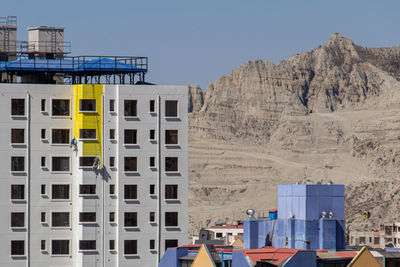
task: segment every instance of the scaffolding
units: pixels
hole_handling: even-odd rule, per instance
[[[0,83],[37,83],[50,84],[54,83],[67,84],[145,84],[145,76],[148,70],[148,57],[123,56],[68,56],[71,52],[71,42],[64,42],[64,27],[57,27],[41,26],[28,29],[28,41],[17,41],[17,16],[8,16],[6,17],[0,17]]]
[[[148,70],[148,57],[120,56],[69,56],[57,59],[31,58],[29,54],[20,53],[16,60],[5,62],[0,62],[0,71],[3,75],[2,83],[51,83],[53,77],[62,77],[64,84],[141,84],[145,83],[145,76]]]
[[[7,16],[5,17],[0,17],[0,26],[17,26],[17,16]]]

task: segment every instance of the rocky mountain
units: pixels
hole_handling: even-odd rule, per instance
[[[213,205],[215,214],[228,221],[236,219],[234,213],[238,210],[252,207],[261,212],[276,206],[275,184],[291,182],[310,178],[314,181],[328,179],[348,185],[346,208],[349,223],[354,227],[374,227],[381,222],[399,219],[394,213],[386,214],[386,210],[395,210],[397,201],[389,201],[400,197],[399,190],[393,190],[388,196],[384,189],[395,187],[393,180],[397,179],[400,166],[400,116],[400,47],[380,48],[368,48],[357,45],[335,32],[326,44],[310,51],[295,55],[276,64],[259,60],[249,61],[227,75],[223,75],[203,92],[198,86],[192,85],[189,90],[190,132],[190,215],[193,234],[198,227],[212,223],[210,213],[204,210]],[[371,209],[375,215],[366,222],[361,219],[360,210]]]

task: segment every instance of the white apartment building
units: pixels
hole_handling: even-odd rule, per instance
[[[119,266],[156,266],[166,248],[184,245],[187,241],[188,219],[187,188],[188,184],[188,119],[187,112],[188,90],[186,86],[122,85],[99,85],[83,84],[67,85],[45,84],[16,84],[0,84],[0,150],[1,155],[0,166],[0,266],[85,266]]]

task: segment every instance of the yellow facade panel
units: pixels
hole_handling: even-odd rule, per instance
[[[78,142],[83,142],[82,149],[82,155],[89,156],[98,156],[103,164],[102,154],[103,114],[103,103],[104,85],[94,85],[86,84],[84,85],[74,85],[74,137],[80,141]],[[80,107],[82,100],[95,100],[95,104],[96,106],[95,111],[80,111],[83,109]],[[83,140],[82,136],[80,136],[81,130],[91,130],[96,130],[96,135],[95,140]]]

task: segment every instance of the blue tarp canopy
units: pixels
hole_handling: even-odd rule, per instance
[[[108,58],[104,57],[100,58],[85,60],[79,59],[80,60],[74,59],[18,59],[13,61],[5,62],[0,62],[0,71],[38,71],[61,72],[83,72],[87,71],[92,72],[146,72],[146,69],[139,68],[133,65],[123,63],[117,60],[115,60]]]

